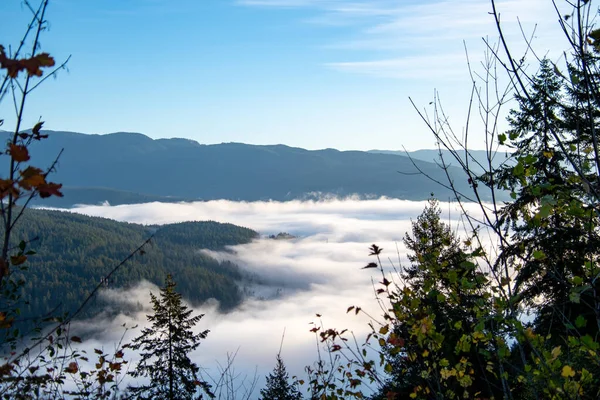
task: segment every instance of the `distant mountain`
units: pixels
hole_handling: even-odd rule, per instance
[[[50,138],[32,145],[31,152],[36,165],[50,165],[60,150],[64,148],[57,170],[51,180],[65,184],[67,196],[61,204],[96,203],[107,200],[115,205],[139,200],[190,199],[200,200],[223,199],[254,201],[259,200],[286,200],[310,198],[324,194],[343,196],[357,194],[361,196],[383,196],[414,200],[425,199],[432,193],[441,198],[451,198],[450,192],[418,173],[410,159],[404,156],[356,151],[341,151],[330,149],[312,151],[280,145],[262,146],[237,143],[226,143],[215,145],[203,145],[187,139],[153,139],[138,133],[116,133],[105,135],[90,135],[78,133],[46,131]],[[445,175],[435,163],[416,160],[417,166],[426,174],[442,182],[446,181]],[[459,189],[469,191],[468,184],[459,169],[453,167],[449,172],[458,178],[456,184]]]
[[[398,151],[388,150],[369,150],[369,153],[382,154],[389,154],[412,158],[418,160],[441,164],[440,151],[436,150],[425,149],[421,150],[407,152],[402,150]],[[472,171],[478,174],[489,168],[487,151],[483,150],[469,150],[469,156],[467,157],[464,151],[458,153],[462,161],[467,161]],[[494,169],[504,163],[513,161],[510,158],[510,153],[498,151],[492,157],[491,164]],[[459,163],[448,150],[441,150],[441,154],[446,164],[451,166],[460,167]]]
[[[198,251],[202,249],[224,250],[225,246],[248,243],[259,235],[253,230],[233,225],[214,222],[189,222],[157,226],[144,226],[65,212],[29,209],[12,234],[15,246],[20,240],[31,241],[30,248],[37,253],[29,257],[27,264],[28,270],[22,273],[26,283],[22,290],[23,302],[21,312],[24,318],[39,317],[54,310],[56,314],[74,311],[97,284],[104,281],[108,273],[151,235],[155,235],[151,245],[147,247],[144,255],[137,255],[127,263],[110,279],[105,281],[107,288],[127,288],[144,279],[160,286],[169,272],[178,284],[178,290],[185,298],[193,303],[200,303],[211,298],[219,300],[223,309],[231,309],[242,301],[242,292],[237,283],[244,279],[237,266],[229,262],[220,262]],[[90,316],[104,309],[98,298],[88,308],[85,315]]]

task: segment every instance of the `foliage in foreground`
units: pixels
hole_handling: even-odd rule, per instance
[[[478,201],[482,217],[478,219],[464,212],[469,234],[460,239],[440,219],[438,204],[432,200],[404,240],[411,264],[391,274],[379,260],[384,250],[373,244],[370,254],[378,260],[366,266],[382,274],[376,293],[382,309],[381,321],[371,323],[372,331],[361,349],[348,340],[346,331],[312,328],[329,347],[331,365],[319,359],[315,368],[308,368],[310,397],[316,399],[364,398],[371,395],[365,385],[376,385],[372,399],[493,399],[595,399],[600,397],[600,233],[600,151],[597,133],[600,114],[600,33],[589,21],[597,14],[590,1],[577,0],[569,17],[559,15],[561,26],[573,45],[564,68],[542,58],[538,74],[530,76],[502,41],[507,57],[503,65],[518,106],[510,115],[508,132],[497,133],[497,108],[487,108],[481,91],[475,90],[489,134],[488,167],[483,174],[476,174],[452,146],[453,137],[442,114],[430,127],[437,140],[453,154],[466,173],[473,193],[461,193],[450,179],[449,186],[458,197]],[[10,90],[23,96],[17,125],[4,153],[10,159],[8,175],[0,179],[0,195],[4,238],[0,262],[1,292],[0,324],[7,356],[0,368],[0,395],[4,398],[118,398],[125,353],[119,347],[113,355],[97,349],[98,362],[89,366],[90,358],[71,346],[82,340],[69,334],[68,323],[77,313],[60,320],[25,349],[16,346],[22,335],[13,324],[19,316],[19,290],[25,283],[26,261],[33,255],[26,240],[12,245],[11,234],[33,197],[61,196],[61,186],[48,180],[53,164],[45,171],[30,164],[29,145],[45,138],[38,122],[30,132],[21,129],[22,108],[36,78],[55,62],[48,54],[38,52],[38,37],[44,25],[44,12],[48,2],[43,0],[30,25],[37,30],[30,57],[20,58],[0,47],[0,67],[6,74],[0,89],[0,101]],[[187,356],[206,336],[206,331],[195,334],[191,330],[201,317],[192,317],[169,281],[159,297],[153,297],[154,314],[148,317],[152,323],[129,347],[141,351],[142,360],[130,375],[147,380],[129,392],[138,397],[190,398],[212,393],[207,383],[198,378],[198,368]],[[513,148],[511,163],[496,165],[492,164],[494,142]],[[495,198],[506,190],[512,196],[512,202],[486,204],[481,198]],[[499,96],[498,107],[506,103],[506,94],[484,81]],[[496,65],[489,62],[485,76],[489,79]],[[490,60],[499,60],[498,47],[490,46],[494,53]],[[25,76],[23,83],[7,85],[20,76]],[[360,307],[350,307],[348,311],[361,312]],[[375,349],[380,358],[369,358]],[[67,380],[75,385],[75,390],[66,386]],[[498,12],[492,12],[500,28]]]
[[[450,181],[461,207],[465,198],[477,202],[480,216],[472,215],[462,208],[467,235],[459,240],[440,219],[436,203],[432,201],[413,225],[412,234],[404,239],[411,264],[392,274],[379,260],[383,250],[374,244],[370,253],[378,259],[366,267],[380,270],[381,280],[376,290],[382,309],[382,319],[372,324],[373,329],[361,351],[356,349],[345,332],[325,328],[318,334],[334,353],[340,352],[350,362],[336,364],[341,374],[319,386],[321,399],[366,398],[368,391],[360,388],[372,384],[378,388],[372,399],[596,399],[600,397],[600,152],[597,134],[600,114],[600,32],[589,22],[599,13],[589,1],[575,1],[570,15],[559,15],[561,26],[572,45],[564,68],[540,56],[539,73],[527,76],[523,60],[517,61],[504,40],[500,43],[507,56],[503,61],[498,47],[488,43],[492,53],[487,60],[482,88],[474,90],[474,101],[479,103],[484,126],[488,132],[488,162],[483,173],[475,174],[466,161],[469,148],[449,128],[446,117],[436,108],[434,123],[424,118],[434,136],[464,169],[473,192],[464,194]],[[511,92],[518,106],[510,112],[507,132],[497,132],[499,110]],[[495,164],[493,160],[498,143],[512,149],[511,162]],[[494,79],[497,66],[504,67],[512,85],[503,93]],[[512,201],[487,203],[481,201],[484,190],[497,199],[499,194],[509,192]],[[374,348],[379,352],[380,360],[371,360],[368,352]],[[493,0],[493,14],[502,35],[502,27]],[[498,96],[494,107],[487,96]],[[348,309],[360,312],[358,306]]]

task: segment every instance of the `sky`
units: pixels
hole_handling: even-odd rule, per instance
[[[237,354],[233,367],[239,375],[238,384],[246,377],[250,380],[256,372],[259,382],[251,400],[258,397],[258,390],[264,386],[264,377],[273,370],[284,332],[282,356],[290,374],[305,380],[304,367],[317,361],[317,349],[311,323],[322,324],[325,328],[348,329],[354,334],[359,344],[363,343],[369,331],[368,322],[378,326],[382,312],[375,298],[373,285],[382,279],[379,270],[361,268],[375,259],[367,254],[373,242],[382,248],[381,260],[387,272],[407,265],[406,252],[402,239],[411,229],[411,223],[422,211],[426,203],[394,199],[356,200],[350,198],[324,201],[254,202],[236,202],[224,200],[189,203],[153,203],[117,206],[82,206],[71,211],[123,221],[147,224],[159,224],[208,219],[251,227],[259,232],[264,238],[243,245],[233,246],[223,253],[190,248],[190,251],[202,251],[220,260],[228,259],[255,276],[262,285],[251,287],[257,296],[248,299],[231,313],[221,315],[214,304],[209,303],[195,309],[195,313],[206,314],[195,329],[200,330],[210,329],[210,333],[191,357],[205,372],[205,379],[219,378],[219,365],[226,365],[227,354]],[[157,292],[157,288],[146,282],[141,282],[136,288],[126,291],[111,288],[100,295],[107,301],[117,303],[146,304],[148,308],[133,314],[121,315],[109,320],[100,317],[90,321],[80,321],[70,328],[78,334],[82,328],[87,332],[83,346],[88,349],[99,348],[111,351],[124,333],[122,325],[139,327],[128,331],[124,342],[136,336],[146,323],[146,314],[151,311],[148,300],[150,291]],[[442,217],[458,234],[462,232],[459,212],[455,204],[441,203]],[[298,238],[291,240],[270,240],[263,236],[287,231]],[[346,313],[349,306],[361,307],[367,314]],[[478,215],[477,204],[465,204],[470,213]],[[127,351],[127,359],[135,363],[136,356]]]
[[[140,132],[153,138],[184,137],[203,143],[241,142],[255,144],[283,144],[311,149],[334,148],[346,150],[434,148],[435,140],[409,101],[411,97],[420,110],[429,108],[436,90],[458,135],[465,128],[471,85],[465,48],[476,71],[485,49],[482,37],[496,43],[496,31],[489,1],[481,0],[109,0],[97,1],[51,0],[47,14],[48,28],[41,37],[42,48],[60,61],[70,58],[66,69],[31,93],[25,115],[25,126],[31,126],[41,118],[48,129],[102,134],[121,131]],[[527,36],[533,33],[536,52],[558,58],[565,47],[560,38],[555,12],[547,0],[498,0],[497,4],[508,41],[518,55],[524,49],[520,24]],[[0,5],[0,37],[4,46],[17,44],[30,16],[22,0],[1,0]],[[10,100],[0,104],[0,114],[5,120],[4,129],[11,129],[15,119]],[[482,132],[474,132],[471,147],[482,148]]]

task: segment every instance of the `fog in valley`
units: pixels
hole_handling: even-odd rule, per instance
[[[162,203],[116,206],[80,206],[70,211],[122,221],[146,224],[160,224],[198,220],[211,220],[236,224],[254,229],[261,234],[261,239],[245,245],[231,246],[228,252],[208,252],[214,258],[231,260],[246,272],[252,282],[241,283],[249,295],[245,302],[231,313],[219,314],[216,304],[203,304],[195,312],[205,314],[196,329],[210,329],[210,334],[191,358],[214,378],[218,378],[220,369],[227,364],[227,355],[237,353],[233,366],[240,384],[244,375],[250,379],[256,374],[259,379],[253,398],[257,396],[264,383],[264,378],[273,368],[285,329],[282,356],[291,375],[304,376],[304,367],[317,360],[317,349],[311,323],[323,324],[326,328],[348,329],[354,332],[359,341],[363,341],[368,331],[369,318],[363,314],[345,313],[349,306],[359,306],[376,319],[381,313],[375,300],[373,284],[381,280],[381,273],[374,269],[361,269],[368,263],[376,260],[369,256],[369,248],[373,243],[383,248],[382,261],[388,270],[407,262],[402,238],[427,203],[390,199],[366,200],[345,199],[307,202],[249,202],[218,201],[172,204]],[[147,309],[135,315],[120,315],[111,321],[100,318],[75,324],[74,329],[93,333],[85,345],[90,348],[102,346],[107,351],[112,350],[124,332],[123,324],[143,326],[146,314],[151,312],[148,291],[159,292],[157,287],[142,281],[135,289],[127,291],[108,289],[100,295],[113,302],[145,303]],[[442,203],[443,220],[449,221],[460,234],[463,230],[461,221],[451,219],[460,216],[455,204]],[[276,240],[267,237],[285,231],[297,238]],[[139,333],[139,328],[127,331],[126,340]]]

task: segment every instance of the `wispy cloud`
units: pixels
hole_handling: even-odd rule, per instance
[[[451,53],[449,54],[414,56],[401,57],[396,59],[356,62],[348,62],[330,63],[326,65],[330,68],[346,72],[358,73],[383,77],[410,79],[442,79],[449,80],[465,76],[466,72],[465,68],[448,68],[448,64],[457,65],[464,65],[465,61],[465,54]]]
[[[473,50],[471,54],[477,62],[484,49],[483,38],[497,36],[495,22],[490,13],[492,9],[491,2],[479,0],[437,0],[418,2],[414,1],[368,0],[239,0],[238,4],[257,7],[286,8],[302,8],[314,11],[314,16],[305,22],[317,25],[355,27],[344,39],[325,39],[324,46],[355,51],[354,55],[345,55],[346,60],[332,60],[327,66],[346,71],[388,77],[411,79],[417,77],[431,77],[433,73],[443,78],[454,76],[465,70],[464,42]],[[543,56],[551,47],[556,47],[560,34],[557,29],[556,16],[553,7],[543,0],[518,1],[514,0],[501,0],[496,2],[505,34],[518,53],[524,50],[523,31],[526,35],[536,31],[535,44]]]

